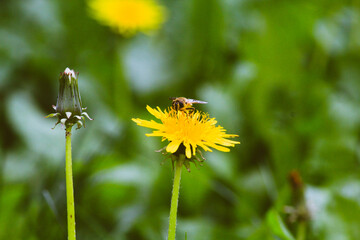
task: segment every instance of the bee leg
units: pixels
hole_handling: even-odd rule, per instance
[[[195,108],[193,107],[190,107],[186,108],[186,111],[190,114],[192,114],[195,110]]]

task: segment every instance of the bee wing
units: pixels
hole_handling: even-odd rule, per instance
[[[208,102],[198,100],[192,99],[187,99],[187,103],[188,102],[192,104],[207,104]]]
[[[169,100],[175,100],[177,98],[175,97],[169,97]]]

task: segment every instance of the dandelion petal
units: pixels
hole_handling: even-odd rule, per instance
[[[181,142],[175,141],[171,141],[173,142],[170,142],[166,149],[166,151],[172,153],[176,152],[179,147],[180,143]]]

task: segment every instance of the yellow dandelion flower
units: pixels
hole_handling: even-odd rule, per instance
[[[122,34],[126,35],[130,35],[136,33],[137,31],[148,32],[152,30],[158,29],[160,25],[164,22],[165,18],[165,8],[159,5],[153,0],[89,0],[89,4],[90,10],[94,18],[106,25],[110,26],[118,30]]]
[[[191,159],[196,153],[197,148],[200,147],[207,151],[213,151],[209,148],[213,148],[224,152],[228,152],[231,150],[227,147],[233,147],[240,142],[230,140],[227,138],[233,138],[239,135],[227,134],[225,129],[220,126],[216,126],[217,121],[213,118],[209,118],[208,114],[196,110],[192,112],[177,111],[171,108],[167,110],[163,111],[158,107],[154,109],[147,105],[147,110],[155,117],[161,121],[161,124],[153,120],[132,119],[137,125],[153,129],[156,129],[151,133],[145,135],[150,136],[155,136],[162,137],[162,141],[166,140],[170,141],[165,150],[170,153],[176,153],[182,144],[185,149],[186,158]]]

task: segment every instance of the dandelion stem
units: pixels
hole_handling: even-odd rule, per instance
[[[306,222],[304,221],[300,221],[298,225],[297,231],[297,235],[296,240],[305,240],[306,238]]]
[[[170,214],[169,221],[168,240],[175,240],[176,231],[176,227],[177,211],[178,205],[179,191],[180,187],[181,173],[183,162],[185,158],[185,155],[181,154],[177,160],[176,162],[175,169],[173,187],[171,203]]]
[[[74,196],[73,183],[72,168],[72,164],[71,143],[71,130],[72,126],[68,126],[70,127],[66,127],[66,135],[65,133],[66,139],[66,185],[67,205],[68,227],[68,240],[75,240],[76,238],[75,225],[75,217]]]

